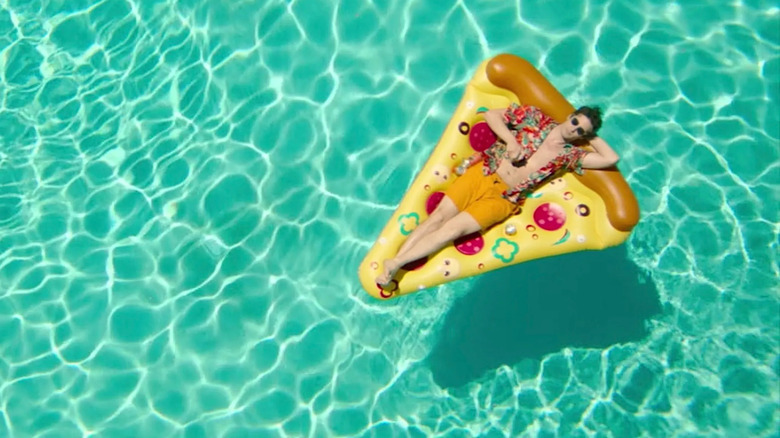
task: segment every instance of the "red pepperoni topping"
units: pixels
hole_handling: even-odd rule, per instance
[[[428,198],[426,202],[426,211],[429,216],[433,212],[444,197],[444,193],[438,191],[431,194]]]
[[[469,136],[470,144],[473,150],[480,152],[484,151],[496,142],[497,138],[495,134],[491,129],[486,122],[480,122],[472,126]]]
[[[562,228],[566,220],[566,215],[564,209],[556,203],[546,203],[539,206],[534,212],[533,217],[536,224],[541,228],[548,231],[552,231]]]
[[[480,252],[485,246],[483,237],[479,232],[464,236],[455,240],[454,244],[457,250],[461,253],[465,255],[474,255]]]

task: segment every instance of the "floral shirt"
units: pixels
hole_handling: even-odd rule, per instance
[[[519,159],[529,159],[539,148],[547,136],[558,124],[536,107],[512,103],[504,114],[504,121],[512,134],[514,135],[522,149]],[[526,197],[532,193],[542,183],[550,177],[562,170],[574,171],[578,174],[583,174],[581,160],[589,152],[567,143],[562,152],[519,184],[503,192],[502,196],[511,202],[522,205]],[[482,153],[483,172],[486,176],[495,173],[502,160],[506,158],[507,145],[500,139]]]

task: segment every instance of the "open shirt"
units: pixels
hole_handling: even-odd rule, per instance
[[[512,103],[504,113],[503,120],[516,139],[522,150],[521,154],[518,159],[528,159],[536,152],[552,129],[559,125],[553,119],[534,106]],[[524,181],[502,193],[504,198],[516,204],[522,204],[526,197],[547,179],[562,170],[572,171],[578,174],[583,174],[582,165],[582,158],[589,152],[570,144],[566,144],[560,153],[537,171],[530,174]],[[483,166],[482,171],[485,176],[495,173],[502,161],[507,158],[506,153],[507,145],[500,139],[483,152],[482,157]]]

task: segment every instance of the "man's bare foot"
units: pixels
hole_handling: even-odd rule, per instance
[[[384,270],[383,274],[376,278],[376,283],[382,286],[389,284],[400,267],[400,265],[393,259],[387,259],[383,262]]]

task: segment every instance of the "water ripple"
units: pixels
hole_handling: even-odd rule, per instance
[[[528,1],[515,5],[481,1],[403,2],[350,0],[342,3],[290,1],[256,2],[20,1],[0,0],[0,125],[0,436],[508,436],[771,435],[780,423],[776,411],[780,357],[777,279],[780,57],[779,9],[770,2],[744,0],[733,4],[594,1],[581,3]],[[647,338],[601,349],[566,348],[534,361],[505,364],[458,388],[439,388],[425,360],[442,332],[442,318],[473,283],[466,281],[390,304],[375,302],[360,292],[354,270],[439,137],[477,63],[502,51],[528,57],[574,104],[601,103],[607,115],[602,133],[622,154],[621,169],[637,195],[644,216],[626,245],[630,259],[656,284],[664,312],[649,321]]]

